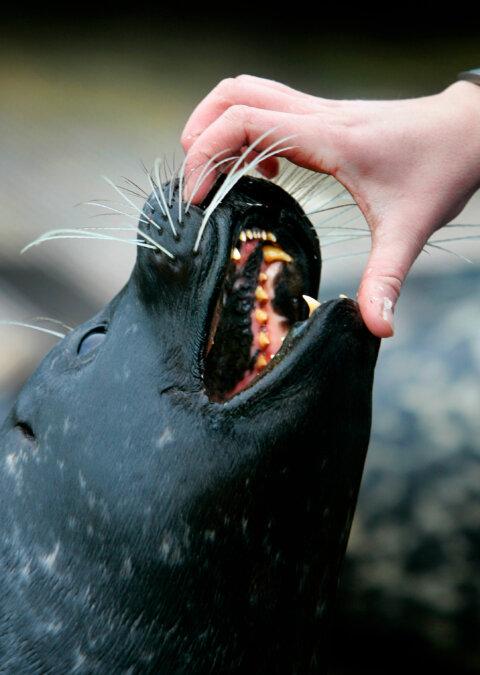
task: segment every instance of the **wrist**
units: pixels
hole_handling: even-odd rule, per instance
[[[471,193],[480,187],[480,86],[474,82],[461,79],[451,85],[442,93],[450,106],[451,114],[457,129],[459,142],[458,147],[459,153],[463,155],[470,168],[472,185]]]

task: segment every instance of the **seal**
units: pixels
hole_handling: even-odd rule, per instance
[[[320,273],[320,250],[314,229],[295,199],[267,180],[241,176],[233,185],[226,180],[198,207],[183,204],[181,179],[154,186],[139,218],[137,259],[128,283],[100,313],[64,337],[49,353],[23,389],[0,432],[0,663],[5,672],[226,673],[320,673],[325,672],[329,617],[358,492],[369,436],[373,374],[379,343],[365,328],[355,302],[344,298],[323,303],[310,316],[302,295],[317,296]]]

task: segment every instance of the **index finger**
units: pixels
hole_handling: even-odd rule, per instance
[[[250,76],[241,76],[234,79],[224,80],[207,95],[194,110],[186,124],[181,137],[182,145],[186,154],[190,150],[198,137],[217,119],[232,106],[242,105],[274,112],[304,113],[312,110],[312,104],[308,102],[311,97],[279,83]]]

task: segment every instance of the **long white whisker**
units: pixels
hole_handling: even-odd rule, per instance
[[[179,223],[182,223],[183,215],[182,211],[183,201],[183,186],[185,174],[185,169],[188,156],[188,152],[181,165],[178,176],[178,219]]]
[[[357,235],[338,237],[338,240],[334,241],[329,241],[322,244],[322,248],[327,248],[325,247],[333,246],[346,243],[350,241],[355,241],[366,237],[370,237],[370,234],[357,234]]]
[[[430,240],[432,241],[428,243],[436,243],[434,244],[452,242],[470,240],[478,240],[480,239],[480,235],[471,235],[469,236],[457,237],[440,239]]]
[[[167,212],[165,211],[164,207],[159,198],[157,192],[157,187],[154,183],[150,175],[147,170],[146,175],[148,180],[152,191],[159,206],[161,211],[165,218],[167,216]]]
[[[322,212],[326,207],[339,199],[343,198],[345,194],[345,190],[342,190],[325,201],[322,205],[315,209],[311,211],[306,211],[306,215],[311,216]],[[358,208],[358,205],[355,203],[349,205]],[[324,190],[320,190],[316,196],[322,192]],[[329,188],[332,186],[328,186]]]
[[[158,248],[154,246],[138,240],[111,236],[93,232],[89,233],[78,230],[59,230],[47,233],[46,233],[30,243],[21,250],[21,255],[31,248],[47,241],[59,239],[97,239],[125,243],[136,246],[137,245],[152,249]]]
[[[71,332],[75,329],[73,327],[60,320],[49,317],[37,316],[30,319],[33,321],[41,321],[48,322],[56,324],[65,328],[70,332]]]
[[[64,238],[73,239],[98,239],[116,241],[123,243],[138,245],[148,248],[153,248],[159,250],[172,259],[176,258],[173,254],[144,232],[137,228],[131,228],[131,231],[137,233],[143,240],[134,240],[103,234],[99,232],[85,232],[79,229],[72,229],[66,228],[48,232],[42,235],[22,249],[21,253],[25,252],[30,248],[48,240]]]
[[[103,178],[132,206],[135,210],[146,218],[148,222],[152,223],[155,227],[159,228],[159,226],[140,208],[123,193],[109,178],[104,176]]]
[[[157,158],[155,161],[154,166],[155,174],[157,179],[158,187],[158,194],[163,204],[164,208],[165,214],[168,220],[174,236],[175,238],[177,235],[176,230],[173,223],[165,198],[162,187],[162,184],[160,180],[159,168],[161,159]]]
[[[203,180],[205,176],[205,178],[209,175],[210,171],[206,173],[210,166],[214,163],[217,158],[225,152],[229,152],[229,148],[218,152],[211,157],[206,163],[203,167],[196,181],[189,200],[187,203],[185,210],[185,213],[187,213],[189,209],[193,199]],[[216,168],[217,164],[214,168]]]
[[[459,253],[442,246],[439,245],[433,242],[426,242],[425,246],[427,246],[438,249],[442,251],[450,254],[463,260],[468,263],[473,264],[473,261],[465,256]]]
[[[56,331],[42,327],[22,322],[10,320],[0,320],[0,325],[10,325],[24,327],[39,331],[45,333],[49,334],[62,339],[67,335]]]
[[[89,201],[85,203],[88,205],[92,205],[100,207],[106,209],[115,213],[115,214],[119,214],[132,219],[138,222],[142,222],[148,224],[152,220],[143,219],[140,215],[140,218],[137,216],[120,210],[98,202]],[[145,218],[149,218],[146,215]]]
[[[323,262],[332,261],[352,257],[369,254],[371,252],[368,250],[363,250],[365,251],[360,251],[351,253],[338,255],[334,256],[331,256],[323,258]]]
[[[292,134],[276,141],[261,152],[257,156],[250,164],[239,169],[242,163],[255,146],[263,140],[266,136],[274,131],[275,128],[264,133],[245,150],[236,162],[228,176],[205,211],[193,249],[194,253],[198,252],[199,245],[209,217],[219,204],[238,181],[241,177],[254,168],[261,162],[270,157],[294,148],[296,146],[291,146],[277,147],[281,144],[293,137]]]

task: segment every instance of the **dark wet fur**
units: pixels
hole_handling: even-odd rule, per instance
[[[286,339],[276,367],[266,368],[259,380],[226,404],[210,402],[204,386],[205,353],[212,316],[223,285],[231,249],[246,218],[257,212],[275,228],[282,222],[281,245],[307,247],[305,293],[316,295],[320,267],[313,231],[291,197],[264,181],[243,178],[211,215],[197,254],[191,253],[203,211],[193,206],[174,237],[151,196],[145,210],[163,229],[147,226],[148,233],[174,254],[174,258],[140,247],[130,282],[104,310],[64,338],[47,356],[25,387],[0,432],[2,470],[0,476],[0,665],[4,672],[227,673],[323,673],[327,665],[328,620],[353,513],[369,438],[372,378],[379,342],[366,331],[354,301],[338,300],[326,303]],[[99,336],[99,346],[87,350],[91,333]],[[175,192],[171,213],[176,213],[177,196]]]

